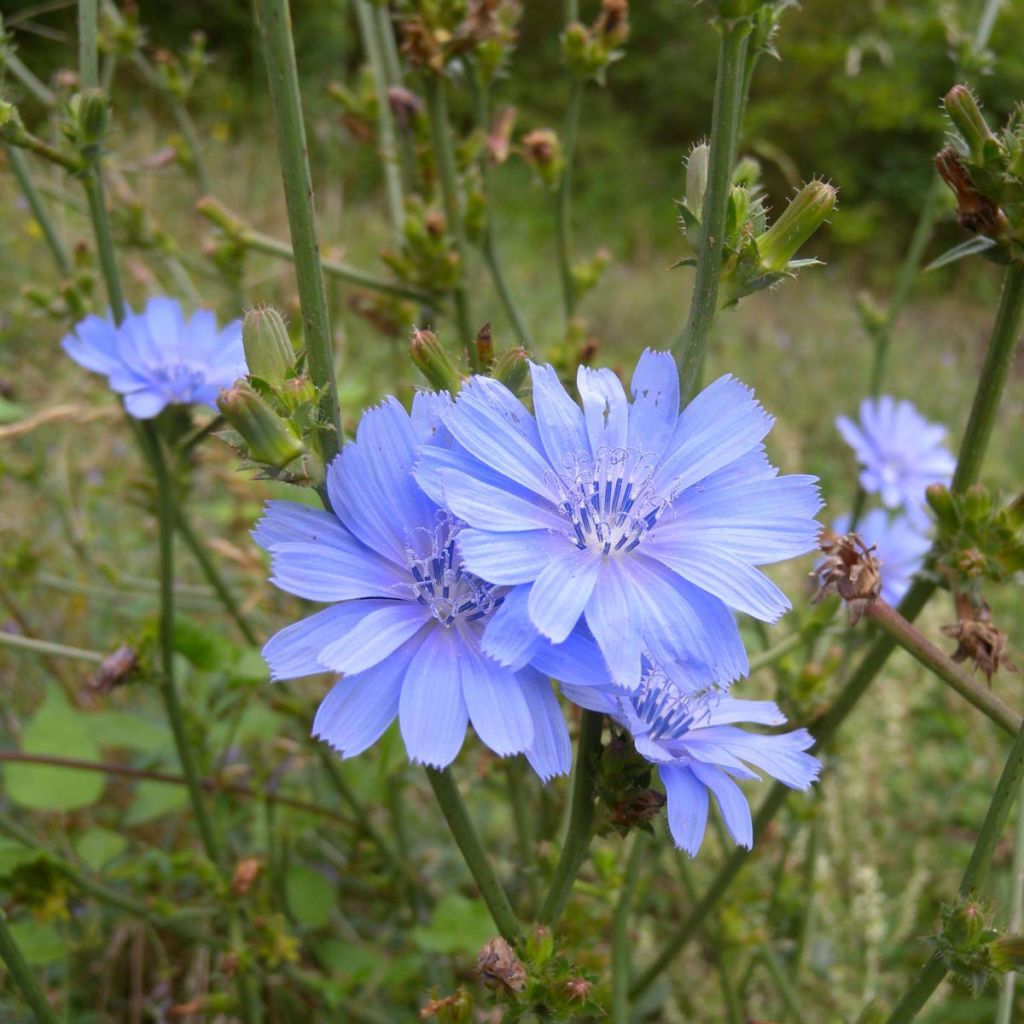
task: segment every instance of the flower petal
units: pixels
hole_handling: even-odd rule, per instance
[[[680,414],[679,374],[671,353],[646,349],[638,361],[631,383],[631,390],[634,400],[629,412],[629,449],[662,454],[672,437]]]
[[[507,532],[537,529],[565,531],[566,521],[556,513],[551,503],[525,499],[483,482],[470,475],[452,470],[441,470],[438,475],[445,506],[457,517],[470,525],[496,532]]]
[[[553,688],[547,676],[527,668],[518,674],[523,694],[529,707],[533,725],[533,741],[526,751],[526,756],[531,766],[544,783],[554,776],[568,773],[571,765],[571,747],[569,735],[561,709]]]
[[[359,673],[381,662],[432,619],[431,610],[415,601],[379,600],[351,601],[351,605],[361,606],[362,614],[343,634],[324,647],[319,656],[320,663],[324,668],[347,674]]]
[[[463,695],[470,721],[481,740],[500,757],[524,752],[532,743],[534,737],[532,716],[515,672],[478,653],[469,643],[461,650],[458,663]]]
[[[533,388],[533,398],[539,434],[551,465],[558,471],[567,469],[575,456],[588,453],[590,449],[584,416],[579,407],[568,394],[552,366],[530,363]]]
[[[361,601],[347,604],[334,605],[286,627],[275,634],[263,647],[262,654],[270,667],[272,680],[291,679],[325,672],[325,668],[319,661],[320,652],[337,637],[339,632],[349,629],[365,612]]]
[[[530,663],[535,668],[562,683],[582,687],[611,686],[611,678],[607,664],[597,644],[577,629],[562,643],[554,644],[541,636],[534,650]]]
[[[467,570],[495,585],[512,585],[529,583],[536,579],[550,563],[571,548],[568,538],[543,530],[532,530],[520,532],[494,533],[487,530],[463,529],[458,533],[457,544]]]
[[[604,559],[598,579],[585,610],[586,621],[607,663],[613,682],[628,689],[635,689],[641,681],[641,653],[644,628],[644,611],[632,581],[617,559]]]
[[[569,548],[565,554],[550,562],[533,584],[529,596],[528,606],[530,618],[536,628],[549,639],[557,643],[564,641],[574,629],[594,589],[601,563],[601,559],[588,550]]]
[[[694,763],[689,766],[696,779],[713,792],[726,825],[735,842],[740,846],[750,850],[753,844],[753,827],[749,803],[738,785],[722,770],[711,766]]]
[[[133,418],[142,420],[154,418],[169,404],[166,395],[160,391],[148,388],[124,395],[124,403],[126,410]]]
[[[676,846],[686,851],[691,857],[696,856],[702,843],[707,824],[708,804],[707,788],[696,779],[689,767],[678,765],[660,765],[659,773],[666,790],[669,829]]]
[[[351,537],[334,537],[333,543],[285,543],[275,545],[272,551],[272,569],[271,582],[284,591],[313,601],[328,602],[371,597],[390,598],[409,598],[413,592],[406,573],[401,573],[397,567]]]
[[[344,541],[351,540],[351,536],[332,513],[288,500],[271,500],[265,504],[264,513],[251,534],[256,543],[268,551],[275,544],[298,542],[330,544],[335,540]]]
[[[517,669],[529,663],[541,643],[548,644],[530,621],[528,609],[529,586],[515,586],[505,594],[503,601],[486,625],[481,642],[482,651],[502,665]]]
[[[612,370],[605,368],[595,369],[580,365],[577,375],[577,388],[580,393],[591,451],[596,457],[603,450],[613,451],[626,448],[628,441],[629,405],[621,382]]]

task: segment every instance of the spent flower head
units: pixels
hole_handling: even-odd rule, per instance
[[[127,413],[138,419],[153,418],[169,404],[195,403],[214,407],[219,392],[247,373],[239,321],[219,329],[213,312],[200,309],[187,318],[177,300],[154,296],[140,313],[129,312],[119,326],[110,318],[91,315],[80,321],[62,343],[65,352],[81,366],[107,376],[111,389],[123,396]]]
[[[894,515],[883,509],[873,509],[865,514],[858,523],[857,532],[874,551],[881,570],[881,596],[890,604],[897,605],[908,589],[914,575],[918,572],[931,545],[929,537],[914,526],[906,516],[899,514]],[[841,536],[849,531],[850,517],[844,515],[834,522],[834,532]]]

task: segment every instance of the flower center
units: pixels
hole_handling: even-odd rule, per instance
[[[606,556],[633,550],[652,527],[669,503],[653,490],[652,479],[659,463],[656,455],[621,449],[602,451],[596,456],[586,453],[576,453],[566,457],[566,471],[555,479],[561,499],[557,509],[572,525],[570,537],[579,549],[594,549]]]
[[[418,530],[410,537],[406,550],[415,599],[430,610],[434,618],[446,628],[458,624],[483,623],[501,604],[504,598],[494,594],[495,586],[464,570],[455,552],[455,540],[446,521],[436,531]]]
[[[190,400],[193,396],[196,390],[204,384],[206,379],[204,372],[188,364],[180,363],[159,366],[152,371],[155,379],[166,386],[169,392],[179,399]]]
[[[707,718],[714,703],[719,698],[719,691],[706,690],[696,694],[684,695],[675,683],[658,670],[654,670],[645,677],[637,694],[631,697],[635,714],[648,729],[648,736],[653,740],[675,740],[681,738],[703,719]]]

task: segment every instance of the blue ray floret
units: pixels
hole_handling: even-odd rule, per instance
[[[214,313],[200,309],[187,318],[176,300],[154,296],[141,313],[129,312],[119,326],[112,319],[89,315],[61,342],[66,353],[83,367],[106,376],[112,389],[123,396],[127,412],[136,419],[149,419],[159,414],[167,405],[195,403],[213,407],[219,392],[247,373],[239,320],[219,330]]]
[[[790,606],[785,594],[755,567],[803,554],[815,547],[820,529],[814,517],[821,504],[813,476],[779,476],[764,454],[762,442],[773,422],[746,387],[728,375],[711,384],[680,413],[679,376],[670,354],[645,351],[632,379],[632,403],[612,370],[580,368],[577,382],[582,408],[568,395],[551,366],[531,365],[535,416],[503,385],[482,376],[467,382],[443,418],[457,445],[424,450],[417,472],[424,489],[467,525],[457,541],[467,568],[483,579],[510,588],[503,610],[487,625],[482,648],[504,664],[515,664],[531,630],[558,644],[584,621],[598,644],[615,683],[631,688],[640,685],[642,656],[649,655],[686,689],[728,684],[747,672],[747,659],[732,612],[736,610],[773,622]]]
[[[608,714],[631,733],[638,753],[657,766],[666,792],[669,829],[676,845],[694,857],[702,844],[709,808],[708,791],[715,797],[728,830],[737,844],[750,849],[754,839],[749,803],[735,780],[760,779],[755,768],[795,789],[806,790],[817,779],[821,765],[808,751],[815,740],[805,728],[782,734],[755,733],[737,727],[739,722],[773,727],[785,724],[785,717],[773,702],[736,699],[718,690],[687,692],[646,661],[642,683],[635,691],[564,686],[564,695],[582,706]]]
[[[889,604],[897,604],[908,590],[913,577],[921,567],[931,544],[929,538],[904,515],[894,515],[883,509],[873,509],[865,514],[857,525],[856,532],[869,547],[874,545],[881,570],[882,588],[881,595]],[[838,535],[848,532],[850,520],[847,515],[836,520],[833,528]]]
[[[861,465],[860,483],[866,492],[878,495],[885,508],[905,510],[915,528],[924,529],[928,523],[925,495],[927,487],[934,483],[949,484],[956,462],[945,446],[946,427],[926,420],[910,402],[886,395],[876,399],[867,398],[860,405],[860,418],[857,424],[844,415],[837,418],[836,427],[855,453]]]
[[[481,649],[482,632],[503,607],[509,588],[487,582],[465,568],[458,550],[459,523],[420,489],[411,473],[419,448],[451,443],[439,415],[450,405],[446,395],[417,394],[411,417],[393,397],[363,415],[356,437],[328,467],[326,480],[332,513],[286,501],[271,501],[253,536],[272,556],[272,582],[285,591],[330,606],[281,630],[266,645],[263,652],[276,680],[331,671],[342,675],[318,709],[313,733],[348,758],[370,747],[396,718],[411,760],[440,768],[447,766],[461,749],[468,722],[494,752],[501,756],[524,753],[543,780],[569,770],[570,739],[548,675],[583,685],[607,680],[597,648],[588,638],[575,634],[559,647],[530,639],[530,655],[512,668],[500,664]]]

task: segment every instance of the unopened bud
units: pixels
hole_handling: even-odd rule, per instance
[[[566,984],[566,992],[570,1001],[583,1002],[589,998],[593,985],[593,983],[582,977],[569,978]]]
[[[447,391],[454,396],[461,387],[461,376],[455,364],[433,331],[415,329],[411,334],[409,351],[412,360],[435,389]]]
[[[276,310],[267,305],[248,310],[243,320],[242,331],[243,346],[250,375],[272,385],[282,383],[294,368],[295,354],[283,318]]]
[[[526,952],[529,960],[536,968],[540,968],[549,961],[554,952],[554,940],[551,931],[546,927],[540,926],[530,933],[526,941]]]
[[[946,95],[943,101],[945,110],[951,121],[970,148],[972,160],[978,163],[983,162],[985,143],[990,140],[995,141],[995,137],[989,127],[971,90],[963,85],[956,85]]]
[[[963,496],[962,501],[965,516],[968,521],[980,523],[987,519],[990,515],[992,507],[992,500],[990,492],[983,484],[978,483],[969,487]]]
[[[702,142],[693,148],[686,160],[686,177],[685,204],[687,208],[696,218],[700,219],[703,206],[704,195],[706,190],[708,177],[708,166],[710,147],[706,142]]]
[[[286,379],[277,390],[277,395],[285,406],[290,410],[294,410],[304,405],[309,405],[315,402],[317,398],[317,389],[311,378],[307,375],[302,375]]]
[[[525,380],[528,372],[528,363],[529,355],[526,349],[519,347],[504,351],[497,359],[493,368],[493,376],[513,392],[517,392]]]
[[[487,139],[487,147],[491,162],[497,165],[503,164],[508,158],[512,131],[517,115],[517,109],[512,106],[505,106],[498,110],[494,117]]]
[[[985,930],[983,907],[974,900],[961,900],[946,910],[943,932],[947,940],[955,947],[959,949],[977,944],[982,937]]]
[[[279,469],[283,468],[304,453],[304,446],[288,422],[278,415],[260,395],[245,380],[240,380],[232,387],[221,392],[217,400],[218,407],[225,419],[241,437],[245,445],[247,455],[253,462]]]
[[[494,359],[494,349],[491,325],[488,321],[479,329],[476,339],[476,348],[479,368],[484,373],[489,372],[493,365]]]
[[[105,93],[98,89],[89,89],[72,97],[69,107],[71,121],[70,125],[73,141],[84,154],[98,150],[107,134],[109,125],[109,100]]]
[[[629,35],[630,28],[629,19],[628,0],[603,0],[601,13],[595,24],[595,31],[597,35],[604,37],[607,42],[612,45],[619,45],[625,42]]]
[[[832,185],[821,181],[812,181],[804,186],[768,231],[757,240],[757,247],[763,269],[767,272],[781,273],[785,271],[790,261],[801,247],[827,219],[836,205],[837,191]]]
[[[560,155],[561,147],[556,133],[550,129],[535,129],[522,137],[522,142],[526,149],[528,159],[542,169],[548,167],[556,162]]]
[[[945,532],[951,532],[957,528],[959,519],[955,501],[950,491],[944,484],[935,483],[926,488],[926,499],[929,506],[934,513],[941,529]]]

